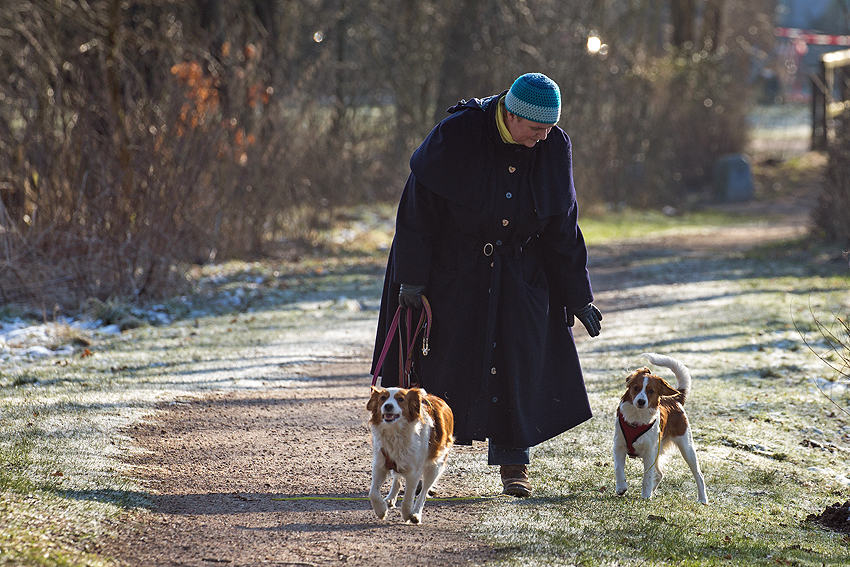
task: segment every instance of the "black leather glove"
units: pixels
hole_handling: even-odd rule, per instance
[[[599,335],[601,330],[601,325],[602,315],[598,308],[591,303],[582,308],[577,310],[567,309],[567,320],[568,326],[574,326],[574,317],[577,317],[582,323],[591,337],[595,337]]]
[[[425,288],[426,287],[423,285],[401,284],[398,299],[400,306],[407,308],[421,308],[422,306],[421,295]]]

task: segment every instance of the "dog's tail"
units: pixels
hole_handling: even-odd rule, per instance
[[[682,394],[678,401],[682,404],[684,404],[687,394],[691,387],[691,376],[686,366],[680,361],[669,356],[652,353],[643,353],[642,356],[648,359],[652,364],[665,367],[671,370],[675,375],[677,380],[676,389]]]

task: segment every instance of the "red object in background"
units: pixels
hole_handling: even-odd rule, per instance
[[[842,35],[837,35],[821,34],[802,29],[775,27],[774,35],[778,37],[786,37],[797,42],[801,41],[807,44],[816,45],[827,45],[850,46],[850,36]]]

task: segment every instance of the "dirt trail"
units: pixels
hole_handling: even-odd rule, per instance
[[[478,565],[498,555],[498,550],[475,540],[469,535],[478,517],[488,509],[481,500],[427,503],[423,525],[403,525],[396,509],[387,522],[378,522],[364,497],[369,487],[371,451],[365,413],[368,355],[365,351],[361,360],[315,366],[294,386],[224,395],[167,406],[153,421],[131,432],[138,445],[148,452],[133,462],[136,476],[142,478],[153,497],[153,512],[131,515],[131,521],[118,527],[118,535],[102,543],[101,551],[128,566],[209,565],[395,565],[401,557],[404,565]],[[688,257],[726,253],[799,235],[805,231],[805,209],[793,205],[774,221],[733,229],[591,250],[595,290],[629,289],[629,266],[639,254],[676,254]],[[440,496],[477,496],[484,487],[471,485],[466,474],[450,466],[440,485]],[[457,447],[457,451],[480,453],[476,458],[486,462],[484,445]],[[277,500],[307,496],[312,499]]]
[[[136,442],[150,453],[135,460],[136,474],[144,478],[153,497],[153,512],[120,527],[118,537],[105,542],[101,551],[130,566],[211,565],[393,565],[403,556],[405,565],[476,565],[495,555],[495,551],[469,537],[467,528],[484,509],[480,502],[428,502],[423,526],[403,525],[396,509],[384,523],[377,520],[364,496],[370,481],[371,448],[365,418],[368,361],[364,358],[360,363],[316,366],[309,374],[315,378],[298,387],[240,393],[170,406],[154,423],[143,425],[132,431]],[[476,488],[465,485],[458,471],[449,471],[441,480],[441,495],[476,496]],[[341,498],[337,500],[274,500],[304,496]],[[482,452],[481,446],[458,448],[462,451]]]

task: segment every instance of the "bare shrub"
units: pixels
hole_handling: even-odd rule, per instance
[[[822,350],[807,340],[806,335],[800,325],[795,320],[795,327],[809,349],[828,367],[835,373],[834,380],[828,381],[847,391],[850,387],[850,319],[839,314],[834,314],[831,322],[825,322],[812,312],[812,318],[815,328],[826,348]],[[832,396],[830,392],[826,392],[824,386],[828,383],[815,379],[815,384],[819,391],[837,408],[846,415],[850,416],[850,411]]]
[[[658,56],[641,55],[626,51],[609,54],[592,72],[599,82],[578,95],[585,100],[573,102],[567,115],[567,128],[575,142],[576,180],[586,201],[645,207],[662,204],[685,205],[697,198],[712,198],[704,192],[710,186],[713,163],[722,155],[744,151],[747,136],[746,113],[748,96],[747,88],[735,58],[724,49],[713,52],[668,47]]]
[[[120,57],[126,43],[140,50],[151,38],[142,37],[146,29],[119,37],[123,23],[107,4],[91,4],[89,12],[69,3],[56,13],[33,3],[16,2],[4,6],[4,16],[18,35],[8,36],[0,51],[15,54],[0,61],[12,80],[5,97],[7,108],[0,116],[0,129],[4,133],[0,154],[7,176],[5,183],[9,205],[0,219],[7,253],[0,264],[0,294],[3,300],[75,306],[88,297],[157,295],[181,279],[173,271],[174,260],[191,259],[207,221],[210,199],[200,182],[203,162],[215,159],[216,141],[192,131],[177,135],[186,97],[175,84],[156,100],[149,94],[152,78]],[[164,16],[162,34],[175,31]],[[151,55],[161,63],[168,59],[154,48]],[[20,37],[24,45],[7,45]],[[195,160],[183,159],[189,152]]]
[[[326,52],[318,57],[289,50],[288,73],[278,73],[275,52],[286,51],[288,38],[276,43],[240,3],[222,3],[222,21],[234,22],[228,33],[209,43],[191,4],[155,3],[129,6],[116,2],[64,3],[55,7],[26,0],[15,0],[0,6],[0,22],[10,23],[0,35],[0,70],[11,79],[3,89],[0,116],[0,301],[78,307],[88,298],[157,297],[179,292],[184,282],[179,266],[230,257],[258,256],[268,253],[269,243],[310,238],[329,221],[331,208],[369,198],[386,198],[386,131],[372,111],[358,114],[354,106],[337,108],[323,104],[315,95],[332,64]],[[300,28],[311,28],[305,7],[291,14]]]

